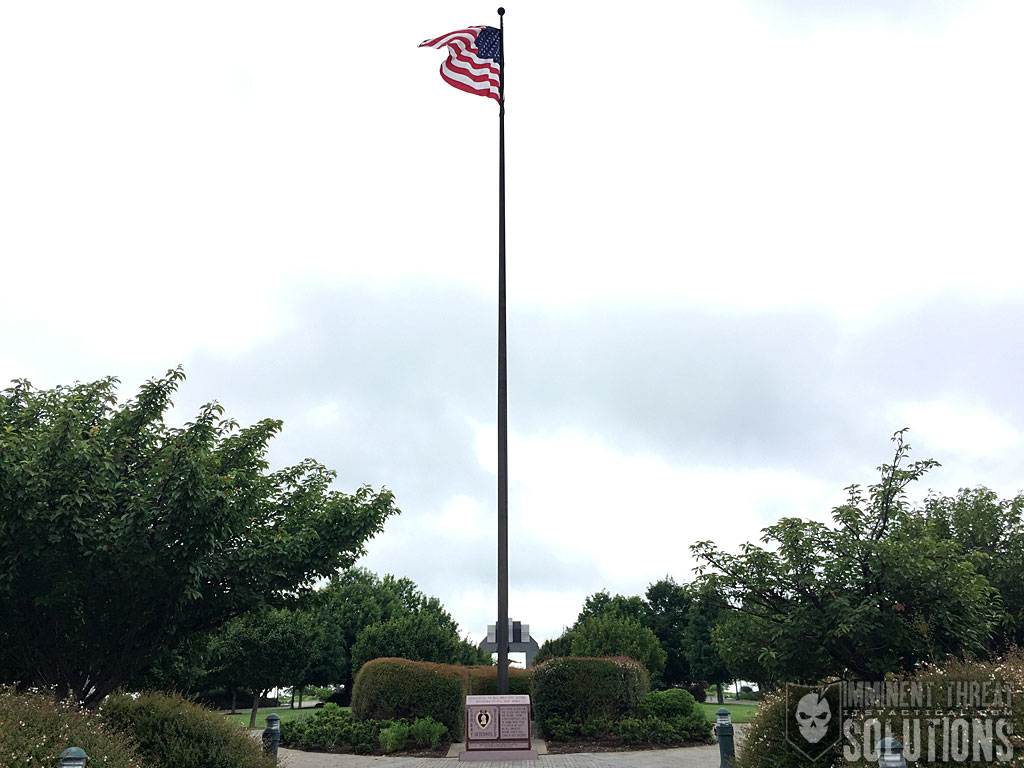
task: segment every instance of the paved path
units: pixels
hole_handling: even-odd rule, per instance
[[[542,753],[536,761],[484,762],[459,762],[455,757],[441,758],[370,756],[308,752],[281,748],[278,752],[282,768],[458,768],[463,765],[467,768],[720,768],[719,746],[714,744],[706,746],[673,749],[553,755]],[[742,739],[744,724],[737,724],[735,728],[737,743]],[[253,736],[258,738],[260,732],[252,731]]]
[[[675,749],[624,752],[582,753],[562,755],[542,755],[535,761],[491,762],[472,762],[462,763],[452,758],[432,758],[368,756],[317,753],[280,749],[279,754],[283,768],[456,768],[463,765],[467,768],[718,768],[720,762],[718,745]]]

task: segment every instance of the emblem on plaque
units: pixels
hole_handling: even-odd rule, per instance
[[[481,730],[486,730],[491,718],[490,712],[483,710],[476,713],[476,722]]]

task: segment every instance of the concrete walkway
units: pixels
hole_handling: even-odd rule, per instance
[[[542,755],[535,761],[491,762],[476,762],[462,763],[452,758],[429,758],[345,755],[309,752],[281,749],[279,755],[283,768],[429,768],[456,768],[464,764],[467,768],[717,768],[720,764],[719,750],[717,745],[675,749],[622,752],[582,753],[562,755]]]

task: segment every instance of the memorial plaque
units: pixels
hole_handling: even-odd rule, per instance
[[[515,752],[519,758],[531,759],[536,756],[531,743],[531,718],[530,697],[525,695],[466,696],[466,747],[459,759],[483,759],[483,752],[497,754]],[[469,753],[475,753],[477,757],[471,757]]]

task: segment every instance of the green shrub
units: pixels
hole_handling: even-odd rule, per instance
[[[548,718],[542,722],[542,729],[546,738],[552,741],[561,742],[567,741],[579,734],[581,726],[580,722],[576,720],[565,719],[556,715]]]
[[[739,689],[741,693],[752,693],[753,691],[752,687],[746,685],[742,685]]]
[[[676,731],[679,741],[698,741],[709,743],[713,741],[712,731],[713,725],[701,708],[696,708],[688,714],[672,718],[672,724]]]
[[[430,717],[424,718],[417,718],[411,727],[410,732],[417,745],[421,747],[428,747],[435,750],[439,745],[441,741],[447,734],[447,729],[445,725],[436,721]]]
[[[404,723],[398,723],[381,728],[378,737],[379,744],[383,752],[388,753],[398,751],[404,747],[409,735],[410,729],[408,725]]]
[[[315,747],[325,749],[352,745],[352,718],[349,712],[332,703],[327,703],[320,709],[300,720],[281,722],[281,745],[289,747]]]
[[[545,723],[553,717],[584,722],[595,717],[615,719],[636,713],[640,700],[649,690],[649,676],[642,664],[625,657],[592,658],[580,657],[555,657],[533,668],[533,715],[538,721]]]
[[[579,726],[578,735],[584,738],[601,738],[613,735],[617,732],[615,724],[610,718],[597,716],[588,719]]]
[[[108,726],[127,734],[138,743],[138,751],[147,765],[164,766],[176,768],[274,768],[276,761],[263,755],[259,744],[250,737],[247,732],[215,712],[176,695],[153,692],[134,697],[124,694],[110,696],[101,707],[101,716]]]
[[[60,753],[73,745],[82,748],[90,758],[90,763],[111,768],[141,768],[143,762],[130,735],[113,732],[104,726],[102,718],[95,713],[82,710],[70,703],[55,703],[52,694],[38,691],[20,692],[10,687],[0,686],[0,765],[21,766],[25,768],[54,768]]]
[[[639,713],[645,717],[657,717],[669,719],[688,715],[695,710],[695,702],[693,696],[685,690],[676,688],[662,691],[651,691],[644,696],[639,705]]]
[[[647,738],[647,726],[645,721],[641,719],[633,717],[627,717],[620,720],[618,724],[618,729],[619,735],[623,743],[627,745],[635,745],[645,742]]]
[[[379,744],[379,736],[382,723],[376,720],[353,720],[350,729],[350,746],[355,754],[371,754]]]
[[[352,695],[352,712],[357,721],[403,718],[430,717],[445,725],[454,739],[461,739],[464,731],[464,699],[469,686],[469,677],[461,667],[391,658],[381,658],[370,661],[363,665],[356,677]]]
[[[754,692],[744,691],[740,690],[742,691],[736,696],[737,701],[738,700],[761,701],[763,699],[763,695],[761,691]]]
[[[497,691],[497,667],[480,665],[465,668],[469,676],[469,687],[468,694],[473,695],[495,695]],[[509,667],[509,694],[516,695],[529,695],[531,691],[531,674],[530,670],[514,668]]]

